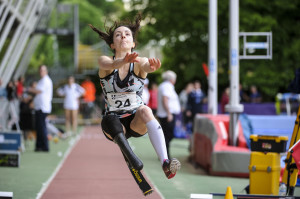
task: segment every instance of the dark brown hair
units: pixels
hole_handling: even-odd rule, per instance
[[[136,38],[140,27],[140,24],[142,16],[141,13],[138,13],[135,18],[135,21],[133,22],[128,19],[127,19],[124,21],[115,21],[113,25],[110,27],[105,26],[105,24],[104,23],[105,32],[98,29],[93,26],[94,25],[89,24],[89,25],[93,30],[99,34],[99,37],[105,41],[110,48],[111,43],[112,45],[113,43],[113,35],[115,30],[119,27],[124,26],[130,29],[132,33],[134,42],[137,44]]]

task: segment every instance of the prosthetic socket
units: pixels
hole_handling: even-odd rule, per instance
[[[108,116],[104,116],[101,125],[103,130],[112,137],[114,142],[118,145],[120,149],[127,159],[129,163],[134,169],[138,170],[142,170],[143,166],[143,164],[141,160],[135,155],[130,146],[125,136],[123,131],[123,127],[118,117],[114,115],[106,115]]]

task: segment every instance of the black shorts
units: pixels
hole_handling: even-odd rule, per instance
[[[130,128],[130,124],[133,119],[135,115],[136,114],[130,114],[132,115],[123,118],[119,118],[120,120],[120,121],[126,130],[126,131],[125,135],[127,139],[131,137],[140,137],[144,135],[141,135],[134,131]],[[106,137],[108,139],[112,141],[114,140],[110,139],[104,132],[104,134]]]

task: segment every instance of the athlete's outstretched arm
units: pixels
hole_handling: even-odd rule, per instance
[[[147,73],[151,73],[157,70],[161,67],[161,63],[159,59],[151,58],[143,58],[143,62],[141,64],[142,69]]]
[[[98,63],[101,70],[110,70],[117,69],[123,66],[124,64],[129,63],[138,62],[138,60],[136,59],[138,56],[139,55],[135,52],[131,53],[132,54],[127,53],[124,58],[122,58],[112,59],[111,57],[107,56],[100,56],[98,60]]]

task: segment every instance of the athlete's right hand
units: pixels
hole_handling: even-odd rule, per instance
[[[138,53],[134,52],[130,54],[128,52],[123,59],[124,62],[129,63],[139,62],[136,58],[138,57]]]

